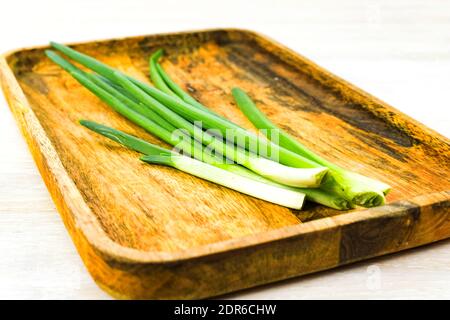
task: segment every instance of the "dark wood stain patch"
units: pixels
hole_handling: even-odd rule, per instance
[[[382,209],[376,208],[369,210],[374,212],[381,210],[389,213],[386,215],[352,223],[342,227],[341,232],[340,259],[340,263],[346,263],[374,256],[378,252],[385,250],[391,250],[396,251],[407,242],[420,216],[420,208],[415,204],[405,201],[400,201],[384,206]]]
[[[240,46],[238,48],[230,50],[228,55],[228,59],[242,68],[270,83],[270,87],[273,88],[274,96],[296,96],[308,102],[306,104],[282,105],[294,110],[299,109],[303,111],[316,112],[320,113],[324,112],[334,116],[363,131],[367,131],[373,134],[390,140],[402,147],[410,147],[414,145],[415,141],[408,135],[401,130],[380,119],[360,105],[349,102],[342,104],[342,100],[328,98],[326,102],[321,100],[321,96],[309,94],[304,88],[281,76],[271,69],[271,64],[282,63],[277,57],[270,56],[270,63],[261,63],[251,57],[258,53],[258,47]],[[332,94],[327,88],[323,88],[326,95]]]

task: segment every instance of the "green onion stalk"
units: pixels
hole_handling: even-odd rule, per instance
[[[342,210],[351,209],[351,204],[343,198],[329,194],[317,188],[295,188],[276,183],[257,174],[239,165],[233,164],[223,164],[220,158],[214,157],[206,153],[199,157],[198,155],[204,152],[200,145],[191,141],[191,153],[201,161],[205,162],[218,168],[244,177],[250,179],[279,188],[306,195],[306,199],[335,209]],[[130,149],[141,153],[147,156],[173,156],[175,152],[150,143],[138,138],[115,129],[90,121],[84,120],[80,120],[80,124],[91,130],[108,138]],[[152,162],[152,158],[143,158],[143,160]]]
[[[344,169],[326,160],[313,152],[290,135],[278,127],[266,117],[266,115],[260,111],[250,97],[242,90],[238,88],[232,88],[232,94],[237,104],[246,117],[253,123],[256,128],[261,129],[266,129],[262,132],[270,132],[270,130],[278,130],[279,145],[285,148],[303,156],[317,163],[330,169],[330,173],[339,184],[345,187],[345,192],[354,204],[365,206],[375,206],[383,204],[385,200],[383,196],[389,192],[390,186],[384,183]]]
[[[142,104],[141,108],[146,106],[158,114],[160,118],[164,118],[177,128],[184,129],[196,139],[215,151],[261,175],[277,182],[296,187],[318,187],[327,171],[325,167],[309,168],[305,169],[295,168],[283,165],[265,158],[259,157],[254,154],[247,152],[243,149],[222,141],[213,135],[198,129],[188,121],[147,94],[125,76],[117,71],[115,71],[108,75],[111,79],[120,85]],[[110,93],[102,87],[105,83],[90,76],[83,72],[55,53],[51,51],[47,53],[48,57],[65,69],[79,82],[118,112],[130,120],[138,124],[147,130],[152,130],[153,124],[148,123],[149,120],[133,110],[123,102],[128,100],[126,96],[121,96],[120,99]]]
[[[278,144],[279,146],[311,160],[330,169],[329,179],[326,179],[322,188],[342,194],[354,204],[369,207],[384,204],[385,200],[384,195],[389,192],[390,186],[384,183],[344,169],[328,161],[317,155],[284,131],[279,128],[270,121],[256,106],[250,98],[243,91],[238,88],[233,88],[232,93],[238,105],[244,114],[255,126],[266,134],[271,132],[271,130],[277,130]],[[165,81],[173,91],[175,93],[186,102],[198,107],[201,104],[197,102],[194,104],[190,101],[195,100],[180,87],[173,82],[158,62],[162,54],[160,50],[151,56],[150,61],[150,73],[159,73],[160,79]],[[336,185],[339,185],[342,189],[336,191]],[[151,76],[152,79],[157,76]]]
[[[110,93],[111,89],[101,86],[99,80],[103,84],[107,83],[121,93],[118,100],[125,104],[131,105],[130,100],[135,103],[149,107],[163,119],[167,119],[168,109],[172,111],[170,122],[166,121],[168,131],[175,127],[188,128],[186,123],[182,124],[178,123],[174,126],[172,121],[175,113],[190,121],[201,120],[207,128],[217,128],[223,132],[227,130],[235,130],[240,136],[245,138],[245,144],[237,145],[242,149],[234,148],[240,156],[243,152],[248,158],[249,153],[243,148],[248,147],[248,141],[254,143],[258,138],[253,134],[245,130],[203,106],[172,81],[157,62],[162,52],[157,53],[150,58],[151,77],[157,88],[153,87],[125,75],[92,58],[60,44],[52,43],[53,47],[62,52],[74,60],[98,73],[94,78],[86,77],[101,89]],[[354,189],[348,188],[348,182],[345,177],[357,175],[349,172],[346,176],[342,173],[341,175],[327,174],[323,180],[320,190],[333,195],[340,199],[351,200],[357,204],[367,206],[381,204],[379,195],[368,194],[356,196],[350,192]],[[280,163],[285,165],[283,169],[291,167],[322,168],[327,165],[318,163],[312,159],[296,152],[285,145],[279,146],[267,140],[267,143],[263,140],[261,144],[266,148],[279,153],[280,157]],[[250,166],[247,162],[247,167],[262,175],[277,182],[298,186],[305,185],[292,183],[288,178],[290,170],[272,170],[272,173],[264,172],[273,161],[258,157],[259,163],[255,161]],[[85,79],[78,73],[75,77],[87,87]],[[155,108],[155,101],[161,104],[165,109]],[[205,144],[213,138],[207,136],[207,140],[200,139]],[[147,114],[148,117],[154,120],[155,115]],[[362,176],[361,180],[367,179],[369,182],[371,179]],[[230,152],[224,152],[228,158]],[[102,92],[99,97],[105,96]],[[309,185],[314,186],[311,180]],[[380,197],[384,201],[384,195]],[[91,84],[90,89],[94,89]],[[275,172],[275,176],[270,175]]]

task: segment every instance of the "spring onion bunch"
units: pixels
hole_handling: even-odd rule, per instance
[[[147,142],[133,136],[112,128],[107,127],[91,121],[81,120],[80,124],[121,144],[131,149],[144,154],[142,161],[155,164],[170,166],[195,176],[230,188],[248,195],[290,208],[297,209],[301,209],[304,201],[305,195],[298,190],[291,190],[257,181],[221,168],[183,155],[177,154],[172,151]]]
[[[247,118],[270,139],[269,133],[273,130],[277,130],[278,145],[283,148],[308,159],[314,162],[318,165],[324,166],[330,169],[328,176],[323,183],[322,188],[332,193],[336,193],[342,196],[355,205],[370,207],[384,204],[385,200],[384,196],[389,192],[390,186],[380,181],[375,180],[342,168],[324,159],[307,148],[302,144],[270,121],[256,106],[249,96],[242,90],[235,87],[232,91],[233,96],[238,106]],[[174,82],[170,78],[158,62],[163,52],[159,50],[150,57],[150,68],[151,78],[153,79],[158,77],[166,82],[166,88],[172,89],[175,94],[184,101],[200,109],[206,108],[198,102],[192,103],[193,98]],[[157,87],[161,81],[155,82]]]
[[[373,180],[339,168],[325,161],[318,161],[317,157],[311,156],[312,152],[304,148],[302,152],[285,143],[286,135],[283,131],[280,135],[281,141],[277,143],[253,134],[204,106],[192,97],[173,81],[158,62],[163,50],[159,50],[150,57],[150,77],[155,87],[149,85],[110,67],[93,58],[60,44],[51,43],[52,47],[92,71],[83,71],[51,50],[46,51],[47,56],[69,73],[81,84],[120,114],[162,140],[176,147],[174,151],[159,147],[117,130],[87,121],[81,121],[82,125],[144,155],[140,160],[150,163],[170,166],[204,179],[217,183],[249,195],[291,208],[301,208],[304,198],[340,210],[351,209],[354,205],[373,206],[381,204],[384,200],[383,191],[387,190],[386,185]],[[237,104],[248,104],[249,96],[247,100],[241,99]],[[261,122],[252,122],[258,127],[264,128]],[[236,89],[232,93],[236,96],[242,93]],[[245,114],[254,112],[250,108],[246,108]],[[277,155],[279,161],[273,160],[272,155]],[[198,126],[199,120],[204,128]]]
[[[328,194],[321,190],[316,188],[295,188],[274,182],[255,173],[237,164],[224,164],[220,158],[208,155],[199,144],[191,140],[191,146],[189,154],[198,160],[206,163],[234,174],[282,189],[291,191],[301,194],[297,197],[304,197],[308,200],[316,202],[335,209],[341,210],[350,209],[352,204],[340,197]],[[112,128],[90,121],[84,120],[80,120],[80,124],[95,132],[104,136],[130,149],[141,153],[148,156],[155,156],[162,155],[167,156],[174,155],[172,151],[147,142],[141,139]],[[281,200],[266,200],[278,204]],[[141,158],[144,160],[150,160],[147,158]],[[275,193],[278,197],[279,192]],[[299,205],[294,208],[298,209]],[[165,130],[161,128],[158,130]]]
[[[172,124],[178,129],[183,129],[197,140],[225,156],[229,159],[244,166],[257,173],[274,181],[296,187],[318,187],[328,170],[322,166],[315,166],[307,168],[297,168],[284,165],[259,156],[240,147],[223,141],[210,133],[199,130],[189,121],[147,93],[142,89],[142,85],[137,85],[136,82],[120,72],[98,62],[92,63],[92,58],[83,55],[83,59],[77,61],[101,73],[104,77],[125,89],[130,95],[142,105],[152,110]],[[75,67],[53,52],[47,52],[48,57],[65,69],[79,82],[108,104],[118,112],[147,130],[152,131],[149,127],[148,121],[145,120],[142,114],[137,113],[124,103],[105,90],[88,75]],[[167,95],[155,88],[149,86],[147,87],[165,95]],[[152,117],[150,121],[156,121]]]
[[[390,186],[384,183],[344,169],[326,160],[313,152],[290,135],[271,122],[257,107],[248,95],[242,90],[238,88],[233,88],[232,93],[235,100],[240,109],[253,124],[259,129],[266,129],[262,132],[267,132],[271,130],[278,130],[279,145],[285,148],[303,156],[321,165],[328,167],[333,178],[346,188],[345,192],[349,199],[357,205],[368,206],[376,206],[384,203],[384,195],[389,192]]]

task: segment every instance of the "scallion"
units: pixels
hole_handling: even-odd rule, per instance
[[[145,105],[151,108],[162,117],[169,120],[175,127],[187,130],[194,138],[232,160],[263,176],[283,184],[296,187],[309,187],[314,188],[320,186],[322,180],[326,174],[327,169],[319,166],[315,168],[296,168],[285,166],[274,161],[259,157],[240,148],[225,142],[221,139],[200,130],[196,130],[194,125],[163,105],[147,94],[121,73],[117,71],[108,74],[109,78],[120,85],[139,101]],[[111,106],[117,111],[132,121],[138,124],[147,130],[155,133],[155,123],[144,116],[142,111],[137,112],[133,110],[123,102],[124,97],[120,99],[103,88],[103,83],[80,71],[66,62],[60,57],[56,58],[56,54],[48,52],[49,57],[55,62],[65,67],[75,79]]]
[[[390,187],[386,184],[344,169],[324,159],[316,154],[269,120],[257,107],[249,96],[242,90],[238,88],[232,88],[232,94],[237,104],[246,117],[259,129],[271,130],[278,130],[279,145],[285,148],[310,159],[321,165],[328,167],[333,178],[338,181],[340,185],[345,187],[345,192],[354,204],[364,206],[371,206],[383,204],[385,200],[383,195],[389,191]]]
[[[147,155],[143,158],[148,162],[157,163],[185,169],[190,165],[194,166],[191,173],[208,180],[196,168],[212,172],[218,170],[227,172],[219,184],[230,183],[226,175],[232,173],[244,178],[280,189],[295,192],[304,191],[308,199],[338,209],[348,209],[352,207],[352,203],[369,207],[384,203],[384,193],[390,188],[386,184],[343,169],[318,156],[283,131],[278,131],[279,142],[259,137],[209,109],[193,98],[172,80],[157,61],[162,56],[162,49],[157,51],[149,58],[150,76],[156,88],[126,75],[106,65],[95,59],[61,44],[52,43],[53,47],[96,73],[90,73],[82,71],[54,53],[49,51],[48,56],[67,71],[79,82],[122,115],[168,143],[178,147],[182,146],[183,152],[205,163],[184,156],[164,153],[146,152],[137,150]],[[237,89],[232,92],[242,110],[259,129],[279,130],[254,104],[244,92]],[[136,150],[123,136],[111,134],[111,131],[105,131],[118,142],[132,149]],[[219,130],[219,135],[198,128],[198,120],[205,129]],[[181,136],[176,137],[171,133],[180,128]],[[278,157],[280,163],[270,160],[274,155]],[[239,164],[229,164],[223,159],[229,159]],[[320,187],[320,190],[303,187]],[[210,150],[217,152],[211,157]]]
[[[219,168],[259,182],[275,186],[275,187],[305,194],[307,200],[312,201],[339,210],[347,210],[352,208],[351,203],[339,196],[328,193],[316,188],[296,188],[277,183],[263,177],[239,165],[233,164],[224,164],[222,159],[211,156],[191,139],[191,146],[189,154],[193,156],[198,160],[206,162]],[[84,120],[80,120],[80,124],[95,132],[100,134],[132,150],[148,155],[159,155],[163,154],[167,155],[171,154],[169,150],[165,149],[123,132],[91,121]]]
[[[178,155],[167,149],[154,145],[132,136],[114,129],[89,121],[81,120],[80,124],[117,142],[131,149],[146,154],[141,158],[144,162],[167,165],[201,178],[224,186],[248,195],[270,202],[290,208],[297,209],[301,209],[304,201],[305,195],[298,190],[291,190],[257,181],[235,173],[182,155]]]
[[[185,172],[198,177],[221,185],[251,196],[290,208],[297,209],[301,209],[304,201],[304,194],[297,192],[279,188],[268,184],[263,183],[250,179],[244,177],[208,164],[185,156],[149,155],[151,156],[144,156],[140,159],[148,163],[170,166]]]

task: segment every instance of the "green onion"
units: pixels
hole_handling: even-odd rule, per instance
[[[48,49],[46,53],[48,57],[66,70],[70,72],[73,77],[98,97],[105,102],[117,112],[126,118],[142,127],[147,131],[168,143],[178,147],[181,151],[192,154],[191,144],[186,142],[189,137],[183,137],[181,131],[179,139],[171,132],[176,128],[169,123],[150,109],[142,105],[136,106],[136,103],[129,100],[123,99],[125,97],[119,92],[114,90],[113,86],[108,87],[107,82],[102,83],[98,81],[99,77],[95,78],[79,69],[67,61]]]
[[[149,63],[150,77],[154,85],[160,90],[168,94],[178,98],[178,95],[171,90],[164,80],[160,74],[157,69],[157,63],[159,59],[162,55],[164,50],[160,49],[159,49],[150,56]]]
[[[301,192],[305,194],[307,200],[321,204],[326,206],[332,208],[339,210],[348,210],[354,208],[351,202],[340,196],[323,190],[319,188],[296,188],[276,183],[240,166],[236,166],[232,167],[227,167],[226,170],[230,171],[249,178],[268,184],[275,185],[282,188],[290,190],[295,191]]]
[[[260,139],[254,134],[249,132],[217,115],[206,112],[191,105],[183,101],[180,101],[156,89],[146,85],[139,84],[140,87],[151,96],[175,112],[191,121],[201,121],[205,128],[210,129],[218,129],[225,137],[231,133],[235,136],[234,142],[241,147],[246,148],[253,145],[259,147],[259,152],[266,149],[268,154],[277,154],[281,163],[288,166],[307,168],[316,168],[323,167],[310,160],[274,144],[264,139]]]
[[[142,140],[118,130],[102,125],[92,121],[84,120],[80,120],[79,123],[87,128],[104,136],[118,143],[127,147],[132,150],[142,153],[146,155],[170,155],[171,151],[169,150]]]
[[[336,198],[336,204],[329,206],[338,208],[351,207],[347,200],[351,199],[359,204],[370,206],[382,203],[384,199],[383,195],[378,193],[364,193],[352,194],[352,190],[348,185],[348,176],[352,175],[354,180],[356,174],[348,172],[347,176],[334,174],[325,175],[326,171],[322,164],[316,162],[304,153],[300,154],[288,148],[258,137],[208,109],[199,103],[172,81],[157,62],[163,51],[156,52],[150,60],[151,76],[158,89],[125,75],[102,63],[92,58],[63,45],[52,43],[52,46],[76,61],[98,73],[94,76],[107,83],[110,87],[103,87],[93,78],[86,77],[98,87],[84,85],[107,103],[118,103],[101,92],[94,92],[99,87],[124,104],[131,107],[139,115],[145,114],[144,118],[149,119],[153,132],[161,132],[162,119],[167,124],[175,128],[187,129],[194,128],[190,122],[178,123],[174,124],[171,119],[166,118],[168,111],[172,111],[171,115],[177,114],[193,122],[200,120],[207,129],[218,129],[226,135],[226,130],[232,130],[236,136],[233,141],[237,146],[231,147],[222,141],[216,142],[216,137],[206,134],[206,138],[194,135],[195,139],[199,139],[206,147],[211,140],[215,141],[214,149],[231,159],[264,176],[260,177],[253,172],[239,166],[234,166],[245,173],[249,172],[261,179],[265,179],[270,183],[281,183],[293,186],[318,186],[325,174],[320,190],[315,189],[311,194],[316,194],[314,201],[320,202],[330,202],[328,198],[320,201],[321,195],[328,195]],[[278,155],[281,165],[267,159],[255,156],[244,148],[256,145],[260,148],[255,152],[260,155],[262,150],[268,150],[268,153]],[[298,168],[317,168],[317,172],[298,171],[298,177],[291,167]],[[69,70],[73,76],[83,84],[80,80],[85,81],[82,74]],[[138,109],[138,105],[147,107],[153,111],[153,115]],[[242,154],[246,160],[236,161]],[[154,109],[157,103],[164,108]],[[363,176],[359,181],[368,180],[372,180]],[[155,113],[159,115],[159,120],[155,118]],[[309,175],[309,181],[304,175]],[[130,99],[134,104],[125,99]],[[159,125],[155,131],[155,125]]]
[[[117,98],[123,103],[135,111],[143,115],[156,123],[165,129],[171,131],[177,129],[171,124],[151,109],[144,105],[135,101],[122,93],[113,87],[109,85],[94,75],[89,75],[88,73],[88,78],[94,83],[98,85],[98,86]]]
[[[157,88],[166,93],[173,96],[178,97],[185,102],[190,104],[193,106],[206,112],[218,115],[211,110],[200,103],[195,99],[188,94],[169,77],[158,62],[163,53],[162,49],[155,51],[150,58],[150,78]]]
[[[297,209],[301,209],[304,201],[304,197],[301,193],[280,188],[253,180],[244,177],[188,157],[184,156],[151,155],[149,156],[144,156],[140,159],[148,163],[170,166],[195,176],[221,185],[251,196],[290,208]]]
[[[176,154],[169,150],[152,144],[117,130],[86,120],[80,120],[80,124],[117,142],[131,149],[146,154],[141,160],[151,163],[155,163],[168,165],[201,178],[227,187],[248,195],[290,208],[297,209],[301,209],[304,201],[305,195],[297,190],[291,190],[279,187],[275,185],[266,184],[220,168],[191,158]]]
[[[294,168],[282,165],[276,162],[259,157],[253,155],[222,141],[216,137],[197,129],[192,124],[157,101],[143,91],[120,72],[115,71],[109,76],[119,84],[138,100],[147,106],[152,108],[162,117],[169,120],[172,124],[179,128],[185,129],[198,140],[236,162],[264,176],[277,182],[291,186],[300,187],[318,187],[326,174],[327,169],[322,167],[305,169]],[[49,57],[55,62],[62,65],[71,73],[73,77],[121,114],[151,132],[155,133],[155,121],[148,120],[142,110],[134,111],[128,106],[122,102],[126,97],[117,98],[117,94],[113,95],[101,86],[106,86],[102,81],[85,74],[69,64],[63,61],[64,59],[60,57],[56,58],[57,54],[50,54]],[[133,101],[128,101],[133,106]],[[141,107],[138,104],[135,108]]]
[[[152,155],[169,154],[181,152],[194,157],[201,161],[203,161],[218,166],[223,169],[231,168],[233,166],[239,167],[245,170],[250,171],[240,166],[233,164],[223,164],[223,160],[219,157],[216,157],[207,153],[202,147],[202,145],[189,138],[190,140],[187,139],[183,147],[178,150],[169,150],[150,143],[138,138],[120,131],[97,123],[92,121],[84,120],[80,120],[80,124],[91,130],[108,138],[132,150],[148,155]],[[156,136],[161,137],[168,140],[169,143],[175,143],[178,141],[169,139],[170,133],[165,131],[163,128],[158,128],[158,125],[154,124],[154,131]],[[233,169],[233,171],[239,171],[234,169]]]
[[[158,62],[158,60],[161,56],[163,51],[160,49],[155,52],[151,57],[150,70],[151,78],[157,88],[173,96],[177,95],[185,102],[199,109],[207,111],[219,116],[221,116],[201,104],[176,84],[164,70]],[[338,209],[349,209],[353,207],[345,197],[344,189],[329,175],[327,175],[324,180],[321,187],[324,191],[314,189],[314,192],[310,193],[306,192],[307,198],[312,201],[316,202]],[[227,121],[233,125],[229,120],[222,118],[223,120]],[[334,197],[333,201],[329,201],[330,197]],[[165,84],[160,84],[162,83],[161,79],[164,80]],[[257,176],[263,179],[268,180],[260,176]],[[155,69],[158,71],[156,74]]]
[[[60,66],[65,70],[70,73],[77,73],[84,76],[91,81],[96,85],[122,102],[137,112],[156,122],[167,130],[173,130],[176,128],[162,118],[157,114],[150,109],[145,106],[134,101],[122,91],[115,87],[109,82],[100,76],[95,74],[90,74],[81,70],[54,52],[50,50],[46,50],[45,52],[48,57],[54,62]]]
[[[185,129],[196,139],[220,152],[230,159],[248,168],[257,173],[274,181],[291,186],[300,187],[318,187],[327,171],[322,167],[304,169],[289,167],[270,160],[265,158],[255,156],[251,153],[247,153],[243,150],[227,143],[224,143],[214,136],[200,130],[195,130],[191,123],[169,109],[165,107],[146,93],[118,71],[112,73],[118,83],[137,99],[148,106],[154,108],[156,112],[170,120],[177,127]]]
[[[157,70],[159,74],[159,79],[162,78],[167,85],[159,87],[162,91],[167,92],[167,86],[174,92],[170,95],[176,94],[185,102],[190,104],[195,107],[201,110],[205,110],[216,115],[216,116],[221,117],[216,113],[215,113],[204,106],[198,102],[173,81],[163,69],[157,62],[163,52],[159,50],[152,55],[151,59],[154,63],[150,67],[155,69],[155,64]],[[345,188],[340,185],[331,175],[327,175],[322,182],[321,189],[325,190],[328,193],[334,194],[338,199],[342,199],[348,197],[348,194],[345,193]],[[229,123],[227,124],[236,130],[236,125],[226,119],[222,117],[222,120]],[[290,166],[297,166],[298,163],[294,161],[288,162]],[[155,84],[158,89],[158,84],[162,81],[157,81]],[[272,152],[276,152],[278,150],[271,150]],[[155,78],[158,76],[154,76]]]
[[[119,72],[95,59],[63,45],[51,42],[52,46],[74,60],[96,72],[113,82],[117,83],[117,74],[120,73],[123,77],[127,77],[129,81],[138,86],[149,95],[163,104],[168,108],[191,121],[202,121],[202,124],[208,129],[216,129],[220,130],[223,136],[227,137],[227,130],[233,130],[237,138],[236,143],[242,147],[247,147],[250,145],[259,146],[260,149],[265,150],[271,154],[278,154],[280,162],[285,165],[300,168],[320,168],[323,167],[314,162],[288,150],[280,147],[263,139],[259,139],[256,135],[243,129],[237,125],[219,116],[197,108],[189,104],[163,92],[140,81],[127,76]]]
[[[328,167],[332,176],[340,185],[345,187],[345,192],[354,204],[365,206],[371,206],[383,204],[385,200],[383,193],[387,193],[390,187],[384,183],[346,170],[335,165],[317,155],[284,131],[279,128],[268,119],[257,107],[248,95],[242,90],[238,88],[233,88],[232,93],[236,103],[249,120],[259,129],[272,130],[278,130],[279,145],[285,148],[310,159],[321,165]]]
[[[330,192],[335,193],[353,200],[356,204],[366,206],[371,206],[383,204],[385,200],[382,193],[386,194],[391,187],[383,183],[343,169],[333,164],[318,156],[276,126],[258,109],[247,95],[242,90],[236,89],[233,94],[241,109],[248,118],[258,129],[274,130],[278,130],[279,146],[314,161],[319,165],[325,166],[333,170],[321,187]],[[194,106],[200,106],[200,109],[205,108],[187,93],[182,90],[165,72],[160,65],[155,62],[157,70],[162,78],[174,92],[186,102]],[[161,55],[161,51],[157,51],[154,56],[154,60],[157,61]]]
[[[319,189],[307,188],[299,189],[276,183],[257,174],[241,166],[234,164],[223,164],[220,158],[212,157],[202,149],[191,151],[191,155],[200,160],[228,171],[245,177],[251,179],[280,188],[305,194],[307,200],[312,201],[339,210],[347,210],[352,208],[351,204],[343,198],[325,192]],[[84,120],[80,120],[80,124],[95,132],[100,134],[132,150],[148,155],[159,155],[163,154],[168,155],[172,153],[168,150],[160,147],[120,131],[91,121]],[[191,140],[192,150],[198,148],[198,144]]]

